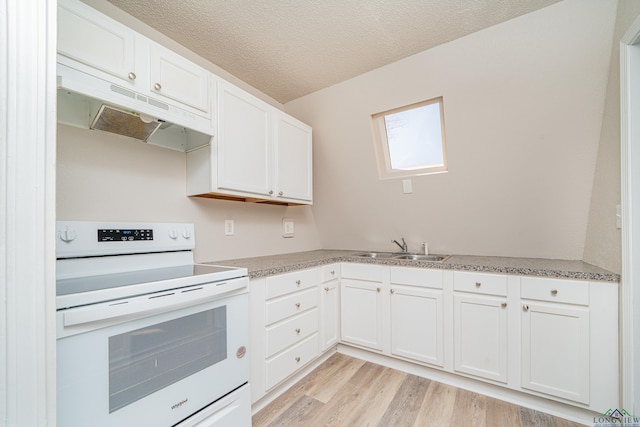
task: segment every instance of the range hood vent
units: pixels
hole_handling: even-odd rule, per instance
[[[58,64],[57,117],[58,123],[93,130],[112,133],[177,151],[188,152],[211,144],[214,133],[211,120],[186,110],[179,106],[169,104],[119,86],[92,75]]]
[[[123,110],[103,103],[90,126],[90,129],[94,129],[130,137],[147,142],[147,141],[155,132],[160,127],[162,123],[156,119],[136,113]]]

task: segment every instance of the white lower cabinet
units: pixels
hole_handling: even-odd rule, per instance
[[[250,296],[252,302],[252,403],[338,342],[459,375],[601,413],[610,408],[619,407],[618,314],[618,284],[586,281],[354,263],[341,263],[252,281]]]
[[[443,274],[441,270],[433,270],[397,267],[391,267],[390,274],[390,301],[389,305],[391,329],[391,354],[402,357],[440,367],[444,367],[444,314],[442,285],[443,279]]]
[[[341,288],[341,335],[343,341],[376,350],[383,350],[382,317],[383,303],[382,305],[381,283],[347,279],[342,279]]]
[[[337,344],[340,339],[339,329],[340,321],[340,264],[332,264],[322,267],[322,284],[320,288],[320,346],[322,352]]]
[[[250,281],[250,301],[251,317],[250,322],[251,344],[250,352],[251,362],[251,374],[250,378],[252,399],[252,403],[260,399],[270,390],[294,374],[300,369],[319,356],[319,293],[318,288],[321,282],[321,268],[314,268]]]
[[[504,383],[507,383],[507,359],[508,355],[507,340],[507,312],[504,298],[488,296],[476,296],[455,294],[454,299],[454,363],[455,371]]]
[[[611,407],[619,407],[618,393],[618,289],[614,284],[528,277],[522,277],[521,282],[521,351],[522,355],[521,376],[521,389],[553,398],[584,404],[601,413]]]

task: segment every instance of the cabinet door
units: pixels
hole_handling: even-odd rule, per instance
[[[58,40],[57,49],[60,54],[119,79],[118,83],[129,82],[134,83],[138,71],[135,67],[135,32],[123,25],[101,14],[83,3],[64,0],[60,0],[58,6]],[[61,62],[77,69],[77,64],[70,63],[62,58]]]
[[[310,127],[295,119],[280,112],[276,112],[275,139],[276,162],[275,167],[275,182],[276,196],[279,198],[312,201],[312,131]]]
[[[589,404],[589,357],[590,345],[589,312],[587,307],[575,307],[557,304],[549,304],[530,302],[524,302],[522,309],[522,387],[528,389],[586,404]]]
[[[377,350],[383,350],[382,323],[382,304],[381,283],[347,279],[343,279],[341,285],[341,333],[343,341]]]
[[[220,81],[218,88],[218,136],[215,141],[217,146],[217,175],[218,187],[222,189],[270,197],[269,139],[269,106],[261,101],[240,89]]]
[[[443,340],[444,330],[443,296],[441,291],[394,286],[391,290],[390,306],[391,310],[391,350],[392,354],[436,365],[442,367],[444,363],[444,344]]]
[[[454,298],[454,369],[459,372],[505,383],[507,382],[507,318],[506,299],[497,297],[464,295],[456,294]]]
[[[321,331],[321,350],[323,351],[338,343],[339,339],[339,285],[338,279],[325,283],[320,287],[321,299],[321,321],[320,325]]]
[[[210,112],[209,82],[210,72],[158,44],[148,41],[150,60],[149,68],[150,84],[150,91],[179,102],[185,105],[206,113]]]

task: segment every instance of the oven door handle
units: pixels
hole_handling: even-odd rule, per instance
[[[121,317],[145,317],[159,311],[165,311],[171,308],[200,304],[216,298],[220,298],[230,292],[247,287],[246,280],[241,279],[217,283],[211,283],[203,285],[198,285],[141,296],[69,309],[64,311],[63,322],[64,327],[76,326],[88,323],[111,320]]]

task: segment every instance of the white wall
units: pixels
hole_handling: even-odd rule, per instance
[[[633,0],[619,0],[612,49],[605,107],[600,138],[598,157],[593,186],[588,225],[583,260],[618,273],[621,271],[621,231],[616,228],[615,213],[615,207],[621,203],[620,150],[620,40],[636,18],[640,15],[640,2]]]
[[[311,208],[307,206],[288,207],[186,197],[186,154],[146,144],[125,137],[60,125],[58,129],[57,174],[57,220],[151,221],[162,222],[193,222],[196,228],[196,262],[203,262],[319,249],[320,244]],[[295,237],[282,238],[282,219],[286,217],[295,220]],[[224,222],[227,218],[235,220],[235,236],[224,236]]]
[[[324,248],[394,249],[389,240],[405,236],[411,249],[418,249],[420,241],[428,241],[432,251],[443,253],[574,259],[582,259],[603,111],[617,2],[592,0],[566,0],[543,9],[421,53],[286,104],[286,110],[314,127],[314,213]],[[413,194],[403,195],[401,180],[378,180],[371,135],[370,114],[438,96],[444,97],[449,173],[413,178]]]

